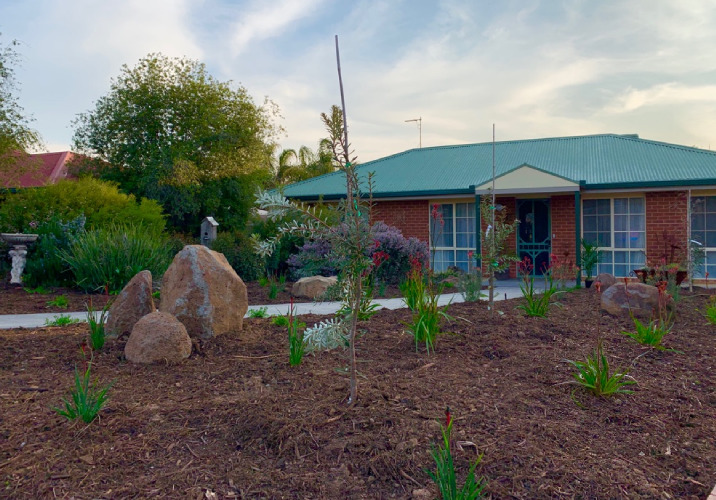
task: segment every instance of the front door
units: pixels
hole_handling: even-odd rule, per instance
[[[520,221],[517,240],[517,252],[521,261],[528,256],[533,264],[533,275],[542,275],[550,266],[551,242],[550,211],[549,199],[524,199],[517,201],[517,213]]]

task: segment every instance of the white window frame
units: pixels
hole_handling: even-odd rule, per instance
[[[435,272],[447,271],[448,267],[453,266],[457,266],[466,271],[468,270],[468,259],[463,260],[458,258],[458,252],[475,252],[476,237],[475,218],[475,201],[457,201],[455,202],[437,202],[429,204],[430,215],[429,222],[430,246],[431,244],[430,253],[431,263],[434,267]],[[432,248],[433,236],[433,228],[432,209],[435,204],[439,206],[448,205],[452,205],[452,246],[446,246],[436,245]],[[459,234],[468,234],[468,244],[471,236],[473,243],[472,247],[457,246],[457,205],[467,205],[467,210],[468,216],[459,218],[468,220],[469,232],[467,233],[462,232]],[[446,261],[442,259],[437,259],[438,252],[452,252],[452,258]]]
[[[691,205],[689,222],[690,226],[690,233],[692,241],[697,241],[702,244],[705,255],[704,263],[699,270],[695,270],[693,274],[694,279],[705,278],[705,273],[708,272],[710,277],[716,276],[716,246],[707,246],[707,241],[705,237],[701,240],[699,236],[693,233],[704,231],[704,237],[706,231],[716,231],[716,226],[711,229],[707,228],[707,213],[716,214],[716,212],[706,212],[704,205],[704,230],[695,230],[693,227],[694,212],[693,207],[694,200],[698,198],[703,198],[705,206],[708,198],[716,199],[716,195],[694,195],[692,194],[689,201]]]
[[[590,197],[582,200],[581,215],[581,238],[584,238],[585,228],[584,217],[585,219],[584,202],[603,200],[609,200],[610,232],[610,247],[598,246],[603,255],[610,254],[609,262],[599,262],[596,267],[596,274],[603,273],[607,273],[612,274],[616,277],[623,277],[630,276],[633,270],[643,267],[646,261],[647,236],[646,229],[646,200],[644,195],[631,195],[625,192],[625,196],[597,197]],[[626,214],[618,214],[627,216],[627,222],[628,226],[626,231],[617,231],[615,228],[615,216],[614,203],[616,199],[622,199],[627,200],[627,206],[630,199],[641,199],[643,204],[644,210],[642,214],[636,214],[643,216],[643,230],[635,231],[630,231],[630,227],[631,223],[630,218],[632,215],[630,211]],[[639,232],[644,234],[644,244],[643,248],[615,247],[615,233],[622,232]],[[615,263],[615,252],[625,252],[628,258],[628,263]],[[615,266],[622,266],[627,265],[627,272],[626,276],[614,273]],[[638,258],[633,258],[633,254],[638,254]]]

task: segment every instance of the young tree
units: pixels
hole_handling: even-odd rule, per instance
[[[19,104],[15,93],[17,86],[14,76],[14,67],[18,62],[18,55],[16,49],[18,42],[13,40],[9,45],[4,46],[0,45],[0,177],[3,186],[13,187],[24,172],[33,166],[27,159],[25,154],[30,150],[42,147],[42,142],[39,134],[30,127],[31,118],[26,116],[23,109]]]
[[[370,202],[363,196],[354,158],[351,154],[341,108],[333,106],[330,115],[323,113],[321,117],[329,134],[329,140],[335,166],[346,176],[346,196],[338,205],[340,224],[334,224],[330,215],[325,211],[290,200],[275,192],[264,192],[259,194],[257,202],[260,208],[267,210],[272,220],[291,215],[295,219],[278,227],[278,235],[263,241],[255,240],[258,252],[264,255],[270,255],[279,240],[286,234],[300,235],[309,238],[320,238],[330,241],[334,253],[342,264],[340,281],[344,284],[343,298],[348,314],[343,319],[348,335],[350,366],[350,389],[348,403],[353,405],[357,398],[357,374],[355,345],[358,317],[366,283],[375,263],[368,257],[368,250],[375,244],[370,219]]]
[[[243,191],[252,192],[258,176],[269,176],[265,168],[272,143],[279,129],[271,121],[278,111],[269,100],[260,106],[255,104],[245,88],[218,81],[208,74],[204,64],[184,58],[170,58],[160,54],[149,54],[133,68],[123,65],[120,75],[112,83],[109,93],[98,100],[93,110],[79,115],[75,122],[74,146],[77,151],[92,156],[95,160],[89,167],[102,178],[117,181],[122,189],[136,195],[157,199],[163,204],[174,227],[197,223],[204,214],[205,186],[210,185],[215,192],[218,184],[229,196],[235,187],[221,185],[231,179],[250,183],[252,187]],[[250,197],[244,194],[234,203],[250,203]]]
[[[483,275],[488,276],[489,290],[489,307],[492,315],[494,312],[494,299],[495,273],[508,269],[510,263],[520,260],[515,254],[507,250],[507,238],[514,233],[519,223],[519,219],[508,222],[504,209],[500,210],[495,204],[493,195],[485,195],[480,198],[480,215],[483,223],[487,228],[482,242],[481,254]]]

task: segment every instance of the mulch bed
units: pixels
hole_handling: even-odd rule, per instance
[[[343,351],[307,356],[299,367],[288,366],[286,331],[265,319],[246,319],[243,330],[201,344],[188,360],[177,366],[137,366],[123,360],[123,346],[115,341],[94,358],[93,372],[102,383],[113,382],[108,405],[93,424],[71,423],[51,411],[71,385],[74,365],[83,365],[78,345],[87,337],[88,325],[0,332],[0,496],[16,498],[72,497],[77,498],[410,498],[427,488],[432,498],[438,494],[424,470],[433,467],[429,445],[440,438],[440,426],[446,405],[453,411],[455,441],[472,441],[484,457],[476,472],[488,479],[487,493],[495,498],[705,498],[716,482],[716,333],[699,312],[707,304],[705,295],[686,296],[678,305],[678,319],[665,344],[679,352],[647,350],[618,332],[631,327],[629,320],[599,314],[595,292],[581,290],[559,296],[564,307],[551,309],[547,319],[528,318],[515,308],[519,300],[498,303],[501,314],[491,318],[485,304],[455,304],[448,310],[454,319],[443,326],[451,334],[440,336],[434,354],[417,353],[402,324],[410,318],[408,311],[381,311],[365,324],[358,346],[360,376],[358,404],[345,407],[348,388]],[[637,383],[634,394],[596,399],[571,383],[573,370],[565,359],[582,360],[596,345],[599,327],[612,366],[628,367]],[[477,453],[471,445],[453,452],[461,479]]]

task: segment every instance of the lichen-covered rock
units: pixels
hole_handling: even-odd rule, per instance
[[[246,286],[222,254],[200,245],[185,246],[177,255],[163,277],[159,310],[173,315],[184,325],[191,337],[205,340],[230,331],[241,331],[243,324],[243,318],[248,309],[248,298]]]
[[[170,314],[155,311],[141,318],[135,325],[125,346],[125,356],[127,360],[136,363],[148,364],[158,362],[176,363],[188,358],[192,349],[192,342],[183,324]]]
[[[152,295],[152,276],[150,271],[145,270],[136,274],[122,290],[108,310],[105,331],[109,338],[117,338],[128,336],[139,319],[156,310]]]
[[[629,315],[630,311],[634,316],[642,318],[647,318],[655,317],[659,311],[659,291],[657,287],[650,285],[630,282],[627,286],[625,283],[617,283],[608,288],[601,296],[601,309],[614,316],[625,315]],[[672,297],[668,297],[663,306],[669,312],[673,310],[674,304]]]
[[[292,288],[292,295],[295,297],[303,297],[313,299],[317,299],[324,295],[328,288],[337,283],[337,277],[335,276],[328,277],[320,276],[314,276],[310,277],[304,277],[295,282]]]

